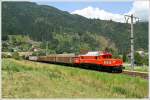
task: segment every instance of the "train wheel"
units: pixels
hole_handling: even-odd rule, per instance
[[[119,73],[122,73],[122,69],[119,69]]]
[[[110,73],[114,72],[113,68],[109,68],[108,71]]]

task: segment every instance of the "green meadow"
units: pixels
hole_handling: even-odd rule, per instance
[[[132,77],[125,75],[121,74],[117,74],[107,73],[83,69],[78,68],[68,67],[61,65],[48,64],[44,63],[34,62],[23,60],[6,59],[2,59],[2,97],[5,98],[147,98],[148,96],[148,80],[143,79],[139,77]]]

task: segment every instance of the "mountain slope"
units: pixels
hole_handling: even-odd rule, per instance
[[[65,11],[62,11],[56,8],[50,6],[40,5],[35,4],[37,3],[25,2],[2,2],[2,39],[6,39],[7,35],[18,34],[28,35],[33,39],[37,41],[49,41],[49,49],[54,49],[57,53],[70,52],[76,52],[83,48],[86,49],[95,50],[99,50],[100,48],[112,46],[113,48],[117,48],[120,52],[126,52],[130,47],[130,39],[129,41],[130,35],[130,25],[115,22],[96,19],[88,19],[84,17],[77,15],[73,15]],[[137,49],[142,48],[146,50],[148,49],[148,23],[146,22],[141,22],[135,25],[135,48]],[[104,42],[100,40],[102,38],[107,41]]]

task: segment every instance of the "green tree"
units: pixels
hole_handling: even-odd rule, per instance
[[[138,65],[143,65],[144,61],[142,56],[138,53],[136,51],[135,56],[135,63]]]
[[[127,58],[126,53],[123,53],[123,62],[126,62],[127,60]]]
[[[148,55],[145,55],[143,59],[144,66],[145,65],[149,65],[149,62]]]

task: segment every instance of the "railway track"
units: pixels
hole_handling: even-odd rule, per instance
[[[128,75],[134,77],[139,76],[140,77],[148,80],[149,79],[148,75],[149,77],[148,72],[144,72],[134,71],[127,70],[123,70],[122,74]]]

